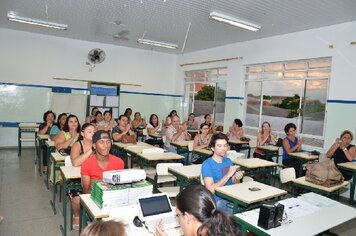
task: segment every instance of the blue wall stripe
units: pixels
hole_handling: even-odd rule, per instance
[[[227,99],[240,100],[244,100],[244,97],[237,97],[229,96],[224,97]]]
[[[74,88],[68,87],[54,86],[40,85],[30,84],[26,84],[10,83],[6,83],[0,82],[0,85],[12,85],[28,87],[42,88],[57,89],[61,89],[66,90],[70,89],[77,90],[88,91],[88,89],[82,88]]]
[[[120,93],[133,94],[149,95],[156,96],[161,96],[176,97],[183,97],[183,95],[179,95],[167,94],[154,93],[138,92],[122,91],[120,91]]]
[[[0,122],[0,127],[10,127],[15,128],[19,127],[19,124],[24,122]],[[39,123],[37,122],[28,122],[28,121],[25,123]]]
[[[332,103],[347,104],[356,104],[356,101],[346,100],[327,100],[328,103]]]

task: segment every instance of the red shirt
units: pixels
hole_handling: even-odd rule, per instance
[[[109,155],[108,165],[107,165],[106,169],[102,169],[98,164],[97,160],[96,159],[96,154],[93,154],[86,160],[82,163],[81,168],[81,176],[85,175],[90,177],[90,186],[92,186],[93,179],[94,180],[102,180],[103,178],[103,172],[107,171],[114,170],[124,169],[124,161],[120,158],[110,154]]]

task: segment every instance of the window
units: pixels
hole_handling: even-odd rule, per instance
[[[196,113],[196,119],[199,124],[203,123],[205,114],[211,114],[216,126],[223,126],[225,107],[226,85],[227,68],[215,68],[213,69],[201,70],[189,71],[185,72],[185,90],[184,109],[184,113],[187,117],[190,112]]]
[[[323,147],[324,137],[324,125],[328,82],[331,70],[331,58],[312,59],[253,65],[246,65],[245,89],[246,99],[246,123],[245,132],[250,135],[256,135],[259,128],[264,121],[268,121],[272,127],[277,136],[284,137],[284,126],[290,122],[296,124],[298,133],[304,136],[305,140],[304,144],[317,147]]]

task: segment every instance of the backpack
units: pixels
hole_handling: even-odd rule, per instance
[[[307,169],[305,179],[306,181],[319,185],[327,187],[331,187],[343,183],[344,179],[343,175],[341,173],[337,168],[333,160],[329,160],[327,161],[319,162],[312,164],[307,164],[306,167]]]

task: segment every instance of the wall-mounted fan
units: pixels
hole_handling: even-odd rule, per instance
[[[96,49],[92,49],[88,54],[88,58],[89,62],[94,64],[98,64],[104,61],[105,59],[106,54],[105,53],[102,49],[98,48],[94,48]]]

